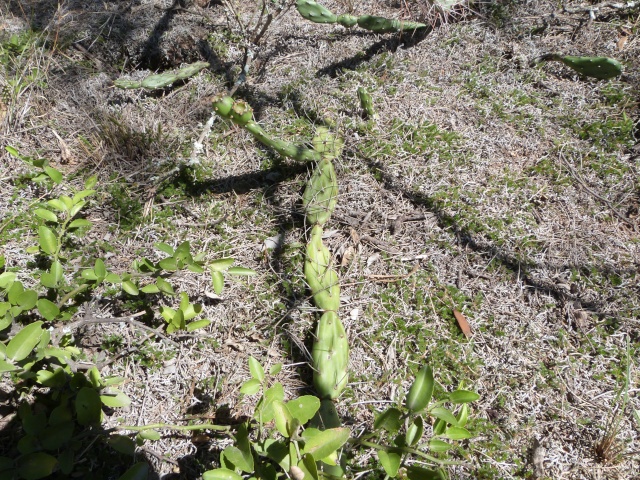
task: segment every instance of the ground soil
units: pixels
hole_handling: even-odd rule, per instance
[[[640,479],[639,350],[640,287],[638,103],[640,78],[639,9],[541,1],[483,4],[439,18],[424,0],[381,1],[323,2],[334,11],[352,11],[427,22],[434,27],[421,34],[375,34],[307,22],[294,9],[270,26],[236,95],[250,102],[264,128],[302,142],[310,138],[311,126],[325,121],[345,139],[345,154],[336,162],[341,194],[326,240],[341,267],[342,317],[349,334],[351,383],[338,409],[355,431],[371,425],[374,412],[401,398],[422,359],[432,362],[443,389],[455,388],[461,379],[482,397],[471,409],[479,433],[454,455],[465,464],[450,468],[452,478]],[[141,206],[138,223],[124,225],[126,216],[108,188],[87,214],[96,226],[85,240],[111,244],[110,251],[98,249],[115,271],[125,271],[136,257],[154,255],[153,243],[189,240],[215,257],[229,255],[259,274],[247,280],[228,281],[220,298],[205,277],[184,273],[173,279],[177,288],[202,302],[213,325],[195,335],[141,342],[142,334],[130,325],[99,325],[77,333],[77,342],[96,362],[110,358],[103,339],[119,335],[123,349],[153,352],[123,357],[103,368],[102,375],[124,375],[132,406],[107,418],[106,424],[178,423],[190,414],[224,424],[252,414],[252,399],[239,400],[238,386],[249,377],[246,361],[251,354],[268,365],[284,362],[279,378],[289,397],[309,391],[306,349],[317,318],[301,278],[301,252],[305,231],[298,200],[309,170],[274,155],[241,130],[217,120],[197,156],[192,149],[211,114],[210,97],[233,86],[243,64],[243,32],[223,2],[183,2],[174,7],[160,0],[94,1],[8,0],[1,8],[3,36],[30,28],[45,32],[49,45],[32,64],[44,77],[0,110],[2,144],[47,159],[77,181],[96,173],[103,185],[126,185],[124,197]],[[170,434],[143,450],[159,478],[195,478],[212,465],[224,441]],[[530,66],[532,60],[546,53],[609,56],[624,62],[624,75],[610,81],[587,80],[556,61]],[[113,88],[117,78],[137,79],[202,59],[212,66],[189,81],[157,93]],[[26,167],[5,152],[0,153],[0,221],[23,210],[42,193],[34,188],[14,197],[13,176]],[[11,267],[27,267],[32,259],[24,251],[36,238],[26,229],[0,246]],[[365,122],[355,91],[364,85],[372,94],[378,117]],[[595,448],[613,428],[621,456],[602,459]],[[109,317],[121,314],[122,304],[103,300],[91,305],[91,315]],[[236,6],[245,26],[258,18],[252,3]],[[471,327],[469,339],[460,332],[452,310],[465,316]],[[199,173],[176,173],[174,167],[195,159]],[[356,460],[366,477],[375,460],[362,453]]]

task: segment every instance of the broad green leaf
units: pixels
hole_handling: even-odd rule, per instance
[[[204,319],[196,321],[190,323],[186,325],[186,330],[189,332],[195,331],[195,330],[206,327],[212,323],[211,320],[207,319]]]
[[[248,361],[250,373],[253,378],[258,380],[261,384],[265,379],[265,373],[263,368],[259,361],[252,356],[250,356]]]
[[[252,472],[254,469],[254,462],[252,448],[247,424],[243,423],[238,428],[235,437],[235,443],[240,452],[243,457],[244,465],[235,464],[247,472]]]
[[[409,446],[415,446],[419,442],[422,437],[424,433],[424,425],[423,420],[421,416],[417,416],[411,423],[407,429],[406,437],[406,441]]]
[[[317,397],[310,395],[301,396],[286,403],[287,408],[293,417],[297,419],[301,424],[305,424],[314,417],[314,416],[320,407],[320,401]]]
[[[400,428],[402,424],[402,413],[398,408],[392,407],[383,412],[375,418],[374,425],[374,430],[383,429],[391,434],[395,434]]]
[[[468,404],[463,404],[458,413],[458,421],[457,425],[461,427],[465,426],[468,420],[469,409]]]
[[[284,401],[284,389],[281,383],[277,382],[271,387],[266,390],[263,397],[256,408],[255,418],[259,420],[259,413],[262,412],[262,421],[266,423],[271,421],[274,419],[273,402],[275,400]]]
[[[221,272],[225,271],[232,266],[235,261],[234,258],[227,257],[227,258],[218,259],[211,262],[208,266],[212,272]]]
[[[69,218],[72,218],[80,212],[82,208],[86,205],[86,201],[81,201],[72,206],[69,212]]]
[[[97,275],[99,279],[104,279],[108,273],[104,262],[102,259],[98,258],[95,262],[94,269],[95,274]]]
[[[290,469],[289,452],[287,445],[282,441],[277,441],[271,438],[264,440],[264,447],[263,449],[266,453],[267,457],[277,463],[283,470],[288,471]]]
[[[61,172],[53,167],[46,166],[45,165],[44,170],[54,183],[59,184],[62,180],[63,176]]]
[[[17,275],[13,272],[4,272],[0,274],[0,288],[4,289],[8,289],[15,280]]]
[[[64,204],[66,208],[67,212],[68,211],[73,207],[74,203],[72,199],[69,196],[65,195],[61,195],[59,198]]]
[[[291,428],[293,422],[293,418],[291,414],[286,406],[282,401],[278,400],[274,400],[272,404],[274,412],[274,417],[276,428],[280,434],[285,437],[289,437],[292,433]]]
[[[193,263],[189,263],[187,266],[187,269],[191,272],[200,274],[205,272],[205,269],[201,266],[197,264]]]
[[[429,366],[425,366],[418,373],[406,397],[406,405],[409,410],[413,412],[421,411],[428,406],[432,396],[434,385],[434,380],[432,368]]]
[[[61,212],[65,212],[68,210],[65,203],[58,199],[52,199],[47,202],[48,205],[53,208]]]
[[[189,259],[187,260],[192,260],[191,254],[190,251],[190,243],[187,241],[185,241],[179,245],[176,249],[174,255],[175,258],[184,260]]]
[[[72,198],[72,201],[77,204],[79,202],[87,197],[93,195],[96,191],[92,189],[87,189],[76,193]]]
[[[81,277],[87,280],[91,281],[95,281],[99,278],[98,277],[93,269],[86,269],[81,271]]]
[[[10,363],[5,360],[0,360],[0,373],[10,372],[13,371],[18,370],[18,367]]]
[[[298,466],[302,471],[304,475],[304,479],[314,480],[318,480],[319,478],[317,467],[317,464],[312,455],[308,454],[304,454],[298,462]]]
[[[48,210],[41,208],[39,208],[34,211],[34,214],[40,218],[44,219],[46,221],[57,223],[58,223],[58,219],[56,214]]]
[[[444,421],[449,424],[456,426],[458,422],[457,419],[451,411],[445,408],[441,407],[436,407],[428,411],[430,415]]]
[[[121,391],[115,388],[111,388],[101,392],[100,399],[103,404],[108,407],[115,408],[128,407],[131,403],[131,399],[125,394]]]
[[[98,181],[98,179],[96,175],[93,175],[86,180],[84,184],[85,189],[90,190],[94,188]]]
[[[479,399],[481,397],[476,393],[471,391],[463,390],[457,390],[449,394],[449,398],[452,403],[460,404],[461,403],[468,403],[473,402]]]
[[[169,245],[165,243],[158,243],[154,244],[154,247],[163,252],[171,256],[174,256],[174,252],[173,248]]]
[[[36,452],[20,457],[17,461],[17,468],[21,478],[25,480],[36,480],[47,477],[53,473],[58,463],[57,459],[51,455],[43,452]]]
[[[73,415],[71,411],[67,405],[59,405],[52,410],[49,419],[49,425],[53,425],[53,426],[68,422],[73,420]]]
[[[243,477],[231,470],[224,468],[220,468],[204,472],[203,476],[203,480],[243,480]]]
[[[258,275],[256,274],[258,273],[251,269],[243,267],[232,267],[227,270],[227,273],[234,275],[245,276],[249,276]]]
[[[17,301],[17,305],[20,306],[23,311],[27,311],[30,310],[36,306],[38,299],[37,291],[29,289],[24,291],[18,296]]]
[[[78,423],[83,426],[94,425],[100,423],[101,409],[101,400],[97,391],[89,387],[82,387],[76,395],[75,404],[76,413]]]
[[[176,314],[176,310],[173,309],[169,307],[163,306],[160,309],[160,311],[161,315],[165,321],[170,323],[173,319]]]
[[[9,146],[5,146],[6,151],[16,158],[23,159],[23,157],[19,154],[18,150],[13,147]]]
[[[171,321],[171,324],[178,330],[182,330],[186,328],[186,325],[184,317],[182,310],[177,310],[176,313]]]
[[[64,448],[71,438],[74,432],[75,422],[71,420],[53,426],[49,426],[43,430],[43,432],[38,436],[40,441],[45,450],[52,451],[56,451],[59,449]]]
[[[156,284],[149,284],[139,289],[144,293],[149,294],[158,293],[161,291],[160,290]]]
[[[258,380],[254,379],[250,379],[244,383],[240,389],[240,393],[247,395],[254,395],[260,390],[261,384]]]
[[[214,291],[217,295],[221,295],[222,292],[224,287],[224,278],[222,273],[218,271],[212,271],[211,274]]]
[[[453,445],[438,439],[432,438],[429,442],[429,449],[434,452],[443,452],[453,448]]]
[[[305,445],[303,451],[304,454],[309,453],[318,461],[330,455],[335,452],[344,445],[350,436],[350,432],[349,428],[332,428],[320,432],[308,440],[305,435],[307,430],[303,433],[303,438],[305,438]]]
[[[385,471],[388,476],[393,478],[398,474],[399,466],[400,468],[401,457],[398,453],[392,452],[387,452],[383,450],[378,450],[377,452],[379,460]]]
[[[269,370],[269,374],[272,376],[275,376],[279,374],[282,369],[283,365],[281,362],[280,362],[271,366]]]
[[[159,263],[158,261],[158,266],[167,271],[174,271],[178,270],[178,267],[176,259],[172,257],[171,257],[163,259]]]
[[[134,441],[130,438],[123,435],[116,435],[110,435],[107,440],[107,444],[115,450],[120,453],[131,456],[135,454],[136,445]]]
[[[47,321],[51,321],[55,319],[59,315],[60,311],[56,304],[44,298],[40,298],[37,303],[37,308],[39,312]]]
[[[202,305],[200,304],[191,304],[189,303],[185,308],[181,308],[183,312],[184,317],[186,321],[190,320],[198,315],[202,312]]]
[[[133,282],[129,281],[123,281],[121,285],[123,290],[127,293],[133,296],[137,296],[139,293],[139,291],[137,287]]]
[[[123,475],[118,478],[118,480],[147,480],[149,475],[149,465],[145,462],[139,462],[134,465],[126,471]]]
[[[158,277],[156,281],[156,285],[157,285],[161,292],[171,295],[175,295],[175,292],[171,284],[167,281],[160,277]]]
[[[38,343],[42,334],[42,327],[43,322],[39,321],[28,325],[20,330],[10,341],[7,346],[5,354],[8,359],[14,361],[20,361],[25,359],[32,351]]]
[[[74,220],[69,224],[67,228],[71,230],[79,228],[91,227],[92,226],[92,222],[88,220],[80,218]]]
[[[157,430],[151,429],[147,429],[149,430],[143,430],[138,433],[138,437],[144,440],[156,441],[161,439],[161,435]]]
[[[407,467],[406,478],[409,480],[447,480],[447,476],[440,470],[426,469],[428,468],[421,467],[414,465],[410,465],[412,466]]]
[[[453,426],[446,429],[443,436],[452,440],[462,440],[471,438],[474,436],[466,429],[461,427]]]
[[[52,255],[56,252],[58,245],[57,238],[55,234],[52,230],[45,226],[40,226],[38,229],[39,244],[41,249],[46,253]]]
[[[238,448],[234,446],[228,446],[223,452],[227,460],[229,461],[236,467],[243,471],[248,473],[253,471],[253,460],[251,456],[251,462],[248,462],[242,451]]]

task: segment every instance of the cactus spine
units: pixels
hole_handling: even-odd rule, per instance
[[[298,12],[306,19],[316,23],[338,23],[347,28],[351,28],[357,24],[360,27],[378,33],[400,32],[405,31],[411,31],[426,27],[425,24],[414,22],[407,22],[375,16],[365,15],[358,17],[346,14],[336,15],[325,7],[313,0],[297,0],[296,5]]]

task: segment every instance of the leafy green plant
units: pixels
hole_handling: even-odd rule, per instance
[[[0,255],[0,331],[4,331],[6,340],[0,342],[0,374],[9,375],[17,390],[36,393],[38,401],[32,405],[23,402],[19,408],[19,420],[24,434],[6,457],[0,457],[0,478],[30,480],[48,477],[53,474],[66,476],[83,474],[76,466],[86,451],[86,441],[104,441],[120,453],[133,453],[136,444],[126,436],[109,434],[99,430],[103,409],[124,407],[130,404],[129,398],[115,387],[125,379],[119,378],[102,378],[94,365],[85,372],[78,368],[78,362],[83,360],[82,352],[74,345],[71,337],[54,324],[72,319],[80,304],[95,296],[104,284],[108,286],[107,292],[120,292],[124,297],[158,294],[171,298],[177,296],[169,279],[176,271],[185,270],[200,274],[210,270],[215,291],[222,292],[225,275],[255,275],[253,270],[233,265],[234,258],[223,258],[206,263],[204,253],[192,254],[189,242],[183,242],[175,248],[163,242],[155,245],[165,256],[156,262],[143,258],[135,261],[130,272],[116,274],[110,271],[102,258],[79,258],[83,263],[92,265],[79,269],[71,264],[79,236],[93,225],[82,214],[96,192],[97,178],[86,179],[83,190],[71,191],[63,184],[63,174],[45,161],[21,155],[9,146],[7,151],[30,166],[30,171],[16,180],[36,182],[46,189],[43,200],[31,205],[30,220],[36,223],[37,244],[27,248],[27,252],[36,255],[42,268],[34,271],[7,269],[7,258]],[[186,293],[181,292],[177,309],[162,305],[159,313],[167,322],[167,333],[182,330],[192,331],[210,324],[210,320],[196,318],[202,311],[201,305],[193,304]],[[153,433],[136,433],[142,440]],[[53,195],[60,188],[70,193]]]
[[[453,461],[446,459],[446,452],[454,447],[457,442],[471,438],[473,434],[466,427],[469,414],[468,404],[480,398],[475,392],[459,389],[449,394],[439,401],[433,401],[432,396],[435,382],[431,368],[427,366],[421,370],[407,395],[405,404],[392,407],[378,414],[371,430],[354,436],[349,428],[340,426],[334,403],[329,399],[321,399],[310,394],[286,401],[283,385],[268,378],[277,374],[282,365],[276,363],[266,374],[263,366],[251,356],[248,367],[252,377],[241,386],[240,392],[247,396],[260,394],[252,418],[239,426],[233,436],[234,444],[225,448],[221,454],[219,468],[204,472],[204,480],[240,479],[248,474],[257,479],[274,479],[286,474],[292,478],[314,479],[344,477],[345,456],[355,449],[376,450],[381,469],[389,478],[421,479],[426,478],[447,478],[443,466]],[[414,463],[413,458],[431,464],[435,468],[428,469]],[[322,421],[330,418],[337,419],[338,424]],[[454,405],[453,410],[445,405]]]

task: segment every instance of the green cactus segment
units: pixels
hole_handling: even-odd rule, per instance
[[[347,336],[341,321],[335,312],[325,312],[319,320],[312,352],[314,368],[314,385],[319,395],[323,398],[329,398],[333,399],[338,397],[347,384],[348,376],[347,370],[349,350]]]
[[[337,23],[347,28],[349,28],[354,27],[357,23],[358,18],[354,16],[346,14],[342,14],[337,17]]]
[[[415,30],[426,27],[425,24],[413,22],[405,22],[393,19],[389,19],[382,17],[367,15],[358,17],[357,22],[360,27],[377,33],[385,33],[407,31]]]
[[[299,13],[306,19],[316,23],[335,23],[338,21],[338,17],[325,7],[312,0],[297,0],[296,6]]]
[[[272,148],[281,155],[302,162],[307,162],[320,161],[322,157],[318,152],[299,145],[270,137],[266,133],[257,123],[252,121],[243,126],[244,128],[255,137],[255,138],[266,146]]]
[[[317,151],[268,136],[266,132],[253,120],[253,111],[249,104],[242,100],[234,100],[231,96],[217,95],[212,98],[214,111],[224,118],[232,121],[238,125],[243,127],[259,141],[265,145],[277,151],[280,155],[300,161],[304,162],[321,161],[323,156]]]
[[[234,102],[232,97],[220,94],[213,97],[212,101],[214,110],[215,112],[224,118],[230,119],[230,115]]]
[[[245,126],[253,120],[253,111],[247,102],[242,100],[238,100],[233,103],[230,113],[231,120],[235,123],[241,126]]]
[[[558,56],[557,59],[577,72],[585,76],[600,79],[610,79],[622,74],[622,65],[616,59],[605,57],[588,57],[566,56]]]
[[[330,160],[336,158],[341,155],[344,142],[340,139],[329,133],[328,127],[319,127],[314,138],[313,137],[312,143],[315,151],[321,154],[323,159],[327,159]]]
[[[337,273],[322,262],[321,253],[312,251],[316,247],[308,247],[307,252],[307,256],[304,266],[304,272],[306,280],[313,296],[314,302],[321,310],[338,312],[340,305],[340,287]]]
[[[325,159],[319,162],[308,183],[303,195],[303,204],[308,222],[313,225],[317,224],[323,225],[328,221],[336,206],[338,194],[338,187],[336,174],[333,165],[330,160]]]
[[[205,68],[211,65],[207,62],[196,62],[182,68],[175,72],[166,72],[149,76],[141,81],[135,81],[120,79],[114,81],[114,85],[119,88],[128,89],[145,88],[143,89],[153,90],[166,87],[180,80],[184,80],[195,75]]]
[[[372,98],[365,88],[359,87],[357,91],[361,106],[367,118],[378,118],[374,108]]]

